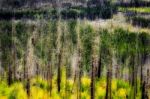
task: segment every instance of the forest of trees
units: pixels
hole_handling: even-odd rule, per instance
[[[67,97],[71,95],[73,90],[76,92],[78,98],[84,97],[80,94],[86,90],[90,90],[85,93],[91,93],[91,99],[98,96],[96,96],[96,87],[100,79],[105,79],[106,83],[106,95],[101,96],[107,99],[111,99],[113,97],[117,97],[113,92],[114,90],[111,83],[115,79],[122,80],[129,84],[127,88],[131,88],[129,92],[125,94],[124,98],[127,97],[131,97],[128,99],[134,99],[142,97],[142,99],[147,99],[148,95],[146,89],[146,87],[149,81],[149,69],[148,62],[150,50],[150,35],[146,33],[137,33],[131,32],[127,30],[121,29],[109,30],[105,29],[101,29],[97,31],[97,29],[89,25],[87,25],[86,21],[78,21],[80,20],[66,22],[61,20],[55,21],[51,21],[45,22],[45,20],[41,20],[38,24],[29,25],[23,22],[15,23],[12,21],[8,22],[6,21],[2,21],[0,26],[1,34],[1,67],[3,68],[3,72],[1,75],[2,79],[6,79],[8,85],[12,85],[16,81],[26,82],[25,87],[28,95],[30,95],[30,87],[33,86],[37,86],[35,81],[31,86],[30,81],[34,78],[40,79],[41,76],[43,80],[47,80],[48,85],[45,90],[50,91],[51,95],[55,88],[57,88],[57,91],[61,93],[64,89],[66,95],[61,97]],[[82,82],[83,78],[88,76],[91,83],[84,88],[84,82]],[[73,82],[73,85],[67,85],[70,80]],[[58,86],[54,88],[53,84]],[[45,88],[43,84],[39,86],[43,87]]]
[[[150,28],[149,20],[150,8],[147,6],[149,2],[145,0],[114,0],[116,1],[109,0],[60,0],[36,0],[1,0],[0,3],[1,8],[0,17],[0,99],[150,99]],[[51,2],[53,6],[46,8],[42,6],[39,8],[34,7],[34,3],[37,7],[37,3],[47,3],[49,6]],[[71,7],[61,8],[59,3],[63,3],[65,1],[69,6],[68,2],[76,3],[75,7],[72,3]],[[79,4],[85,4],[88,6],[81,5]]]

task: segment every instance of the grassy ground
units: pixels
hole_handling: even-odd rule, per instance
[[[131,11],[141,13],[150,13],[150,7],[119,7],[119,11],[123,11],[123,12],[127,11]]]
[[[88,21],[89,25],[90,24],[95,28],[106,28],[107,29],[112,28],[110,29],[122,28],[127,29],[132,32],[138,32],[136,33],[141,32],[145,32],[150,34],[150,28],[142,28],[137,26],[133,26],[132,24],[127,22],[126,19],[126,18],[123,13],[119,13],[115,15],[114,15],[112,19],[104,20],[100,19],[93,21]]]

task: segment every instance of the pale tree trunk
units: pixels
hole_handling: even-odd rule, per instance
[[[58,52],[59,50],[58,55],[58,63],[57,76],[57,85],[58,89],[57,89],[59,93],[61,89],[61,88],[60,84],[61,86],[61,72],[62,58],[63,53],[64,41],[64,32],[63,34],[61,25],[59,26],[58,27]],[[59,24],[61,24],[59,21],[58,25]],[[60,18],[59,20],[60,21]]]

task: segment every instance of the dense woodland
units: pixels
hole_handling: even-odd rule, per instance
[[[42,2],[56,4],[57,7],[41,8],[23,8],[30,1],[24,0],[21,2],[18,0],[1,0],[0,24],[0,99],[150,99],[150,25],[150,16],[149,18],[150,10],[147,6],[149,2],[145,0],[133,0],[126,2],[124,0],[120,1],[110,1],[96,0],[90,6],[78,5],[77,1],[87,5],[89,1],[84,0],[70,1],[77,3],[77,5],[72,7],[72,5],[68,8],[59,8],[59,1],[47,0],[42,1],[38,0],[30,0],[36,3]],[[9,10],[13,6],[17,7],[13,10]],[[139,3],[144,4],[139,7]],[[121,12],[121,20],[119,17]],[[9,9],[8,12],[4,9]],[[115,23],[116,21],[120,23]]]

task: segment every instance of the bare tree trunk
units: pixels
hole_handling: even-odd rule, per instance
[[[134,89],[134,99],[136,98],[137,90],[137,71],[138,65],[137,60],[138,62],[138,56],[136,56],[135,59],[135,64],[133,70],[134,75],[133,73],[133,75],[134,79],[133,77],[134,83],[133,81],[134,85],[133,83]]]
[[[12,57],[13,69],[13,77],[15,82],[16,78],[16,64],[17,66],[16,61],[16,57],[17,59],[16,54],[16,46],[15,42],[16,44],[15,39],[15,25],[13,24],[13,20],[12,23],[12,53],[13,59]]]
[[[108,66],[107,76],[107,80],[106,93],[105,99],[112,99],[111,92],[111,87],[112,73],[112,61],[109,63],[111,63],[109,67]]]
[[[142,94],[141,99],[149,99],[146,89],[146,82],[144,80],[142,87]]]
[[[95,59],[93,57],[92,62],[92,67],[91,80],[91,99],[95,99],[95,68],[96,62],[95,64]]]
[[[140,63],[140,68],[141,66],[140,71],[140,78],[141,88],[142,90],[143,82],[143,64],[142,60],[143,60],[141,55],[140,60],[141,60]]]
[[[51,51],[49,51],[49,56],[48,60],[49,60],[48,64],[47,75],[47,79],[49,82],[50,90],[49,88],[50,92],[50,97],[52,94],[52,70],[51,57]]]
[[[26,89],[28,97],[30,97],[30,80],[28,76],[27,79]]]
[[[12,67],[9,63],[8,70],[8,85],[11,85],[12,83]]]
[[[79,66],[79,99],[81,99],[81,91],[80,93],[81,89],[81,80],[82,74],[82,70],[81,57],[81,50],[79,48],[79,60],[78,64]]]
[[[101,57],[101,50],[100,52],[99,58],[98,69],[98,75],[97,73],[98,78],[101,78],[102,70]]]
[[[24,58],[23,65],[23,77],[25,81],[26,78],[26,54],[24,54]]]
[[[61,80],[61,62],[62,52],[62,48],[61,50],[58,54],[58,67],[57,74],[58,72],[57,77],[57,82],[58,92],[60,92],[60,88]]]
[[[52,65],[50,63],[50,97],[52,94],[52,77],[53,79],[52,73],[53,75],[52,70]]]
[[[149,85],[149,81],[150,73],[149,69],[147,69],[147,79],[146,80],[148,85]]]

